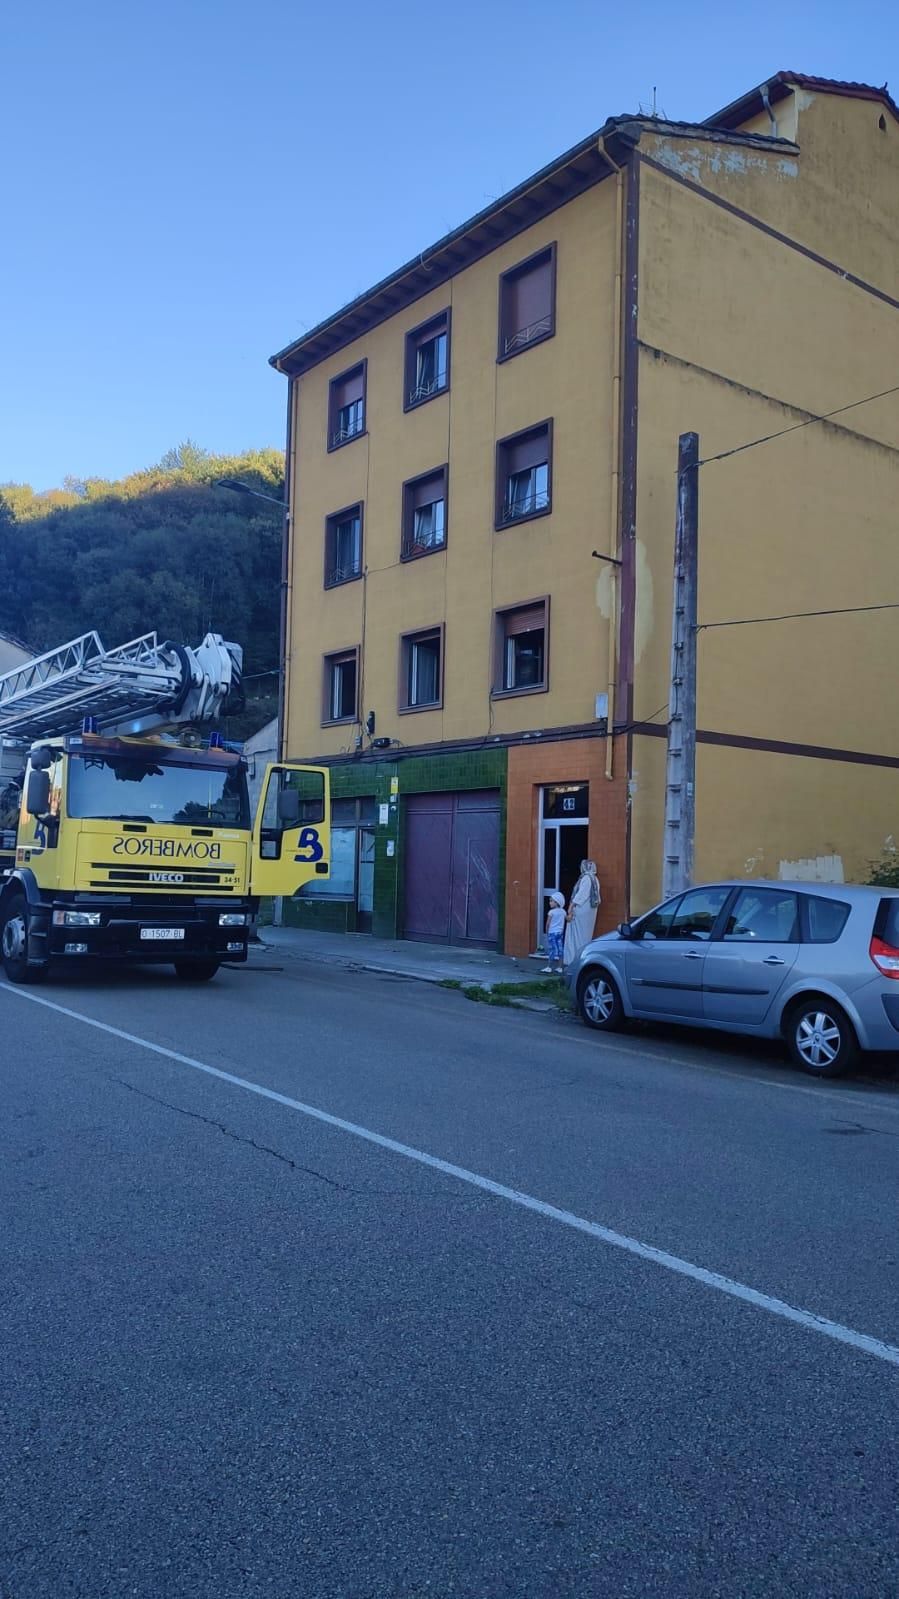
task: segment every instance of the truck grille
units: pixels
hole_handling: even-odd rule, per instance
[[[235,866],[226,864],[213,868],[191,866],[177,869],[124,866],[114,862],[90,862],[92,873],[102,873],[102,876],[91,876],[90,887],[101,888],[110,886],[168,889],[214,889],[221,892],[232,893],[236,891]]]

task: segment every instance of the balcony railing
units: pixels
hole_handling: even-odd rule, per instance
[[[447,374],[445,369],[436,374],[433,379],[420,381],[409,391],[408,404],[411,406],[429,398],[447,387]]]
[[[326,573],[325,586],[330,587],[344,583],[360,576],[362,570],[360,560],[349,564],[335,566]]]
[[[440,549],[445,546],[445,530],[441,529],[427,534],[409,534],[404,537],[401,552],[403,559],[408,559]]]
[[[552,315],[547,315],[511,335],[504,337],[503,346],[503,353],[507,355],[515,351],[526,347],[530,344],[546,336],[552,332]]]
[[[446,534],[445,501],[439,498],[427,506],[418,508],[413,512],[403,532],[401,553],[403,560],[445,547]]]
[[[334,449],[360,434],[364,429],[364,409],[360,400],[352,405],[341,409],[337,414],[336,425],[330,436],[330,447]]]
[[[537,512],[548,508],[550,504],[550,497],[549,490],[532,492],[506,500],[503,505],[499,522],[504,525],[532,515]]]

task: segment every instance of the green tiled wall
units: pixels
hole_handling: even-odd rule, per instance
[[[390,939],[402,935],[403,797],[410,794],[496,788],[500,791],[499,947],[503,941],[505,862],[507,751],[495,749],[438,754],[385,761],[338,764],[331,768],[331,798],[350,798],[374,794],[377,805],[389,804],[389,821],[385,827],[376,822],[376,845],[372,934]],[[356,925],[356,906],[343,902],[312,901],[301,897],[284,903],[284,922],[290,925],[334,931],[354,932]],[[391,778],[398,779],[399,797],[391,796]],[[394,855],[388,855],[388,843],[393,843]]]

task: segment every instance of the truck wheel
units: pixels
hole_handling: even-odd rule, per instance
[[[203,982],[208,981],[215,977],[219,969],[220,963],[216,960],[197,960],[175,962],[175,972],[177,979],[186,982]]]
[[[0,914],[0,954],[6,978],[12,983],[25,984],[39,982],[46,974],[46,966],[28,966],[27,902],[23,894],[13,894],[7,901]]]

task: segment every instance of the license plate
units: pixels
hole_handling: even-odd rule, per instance
[[[183,940],[185,935],[185,928],[141,927],[140,932],[141,940],[161,941],[176,940]]]

